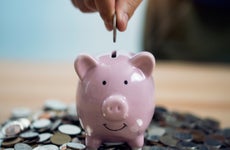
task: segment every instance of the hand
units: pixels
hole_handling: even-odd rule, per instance
[[[131,18],[134,12],[141,2],[143,0],[72,0],[72,3],[83,12],[87,13],[90,12],[99,12],[101,17],[102,18],[107,29],[110,31],[113,29],[113,16],[116,11],[117,22],[117,26],[118,30],[123,31],[125,31],[126,30],[129,19]]]

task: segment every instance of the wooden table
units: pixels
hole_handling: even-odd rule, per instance
[[[182,112],[187,112],[192,113],[201,117],[209,117],[217,119],[221,122],[221,127],[230,127],[230,65],[211,64],[176,62],[158,62],[154,72],[156,91],[156,101],[157,105],[164,106],[170,110]],[[8,119],[13,108],[22,107],[27,107],[34,111],[41,109],[46,99],[59,99],[68,104],[75,103],[75,95],[77,80],[78,80],[73,67],[73,63],[66,63],[24,62],[2,61],[0,63],[0,123]]]

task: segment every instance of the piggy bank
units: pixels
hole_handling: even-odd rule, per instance
[[[81,125],[86,133],[86,145],[88,149],[96,149],[103,143],[109,142],[110,143],[125,142],[133,149],[141,149],[144,143],[144,133],[151,121],[154,111],[155,106],[154,101],[154,86],[152,74],[155,64],[154,56],[150,53],[146,52],[141,52],[137,54],[131,54],[127,55],[118,53],[115,51],[110,54],[103,55],[97,58],[92,57],[88,55],[79,55],[75,61],[74,66],[77,74],[79,78],[79,82],[77,90],[77,111]]]

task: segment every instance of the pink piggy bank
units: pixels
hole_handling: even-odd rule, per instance
[[[77,91],[77,110],[81,124],[86,133],[86,146],[90,149],[97,149],[102,143],[109,142],[126,142],[133,149],[141,149],[144,143],[144,133],[151,121],[154,111],[155,106],[154,101],[154,86],[152,74],[155,64],[155,60],[152,54],[145,52],[141,52],[137,54],[125,55],[119,54],[115,51],[110,54],[101,56],[97,59],[87,55],[81,55],[76,58],[74,66],[80,80]]]

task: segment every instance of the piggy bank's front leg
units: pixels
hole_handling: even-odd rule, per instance
[[[97,150],[101,144],[101,140],[95,137],[87,136],[86,137],[86,144],[87,150]]]
[[[129,146],[133,147],[132,148],[132,150],[141,150],[144,144],[144,135],[140,135],[138,136],[134,139],[133,140],[128,142]]]

